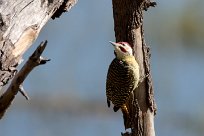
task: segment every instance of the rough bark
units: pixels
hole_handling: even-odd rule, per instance
[[[31,71],[37,66],[44,64],[50,60],[45,59],[44,60],[42,56],[41,58],[41,55],[46,47],[47,41],[46,42],[42,42],[32,55],[30,57],[28,60],[21,69],[14,77],[10,85],[6,91],[1,95],[0,100],[0,119],[1,119],[6,111],[6,110],[10,105],[12,101],[15,97],[19,90],[20,89],[24,96],[28,99],[27,93],[26,95],[24,90],[22,86],[23,82]]]
[[[144,38],[143,23],[143,10],[147,10],[151,6],[155,6],[156,4],[155,2],[151,2],[148,0],[112,0],[113,8],[114,24],[115,36],[117,42],[121,41],[125,41],[135,46],[134,47],[135,57],[139,64],[140,68],[141,82],[139,86],[134,92],[130,98],[128,102],[128,108],[130,112],[130,119],[128,124],[130,124],[124,128],[131,128],[131,133],[126,132],[121,134],[124,136],[155,136],[154,125],[154,116],[156,112],[156,106],[154,98],[152,79],[150,71],[150,49],[146,45]]]
[[[68,11],[75,3],[76,5],[77,0],[0,0],[0,91],[16,73],[16,68],[21,62],[22,56],[26,50],[30,47],[37,37],[42,28],[50,18],[54,19],[62,14],[62,12]]]
[[[14,0],[16,1],[8,0],[0,0],[0,88],[6,84],[7,84],[9,80],[13,77],[14,73],[15,73],[16,67],[21,61],[22,56],[26,50],[30,47],[37,37],[39,33],[42,28],[51,17],[53,18],[58,17],[63,12],[70,9],[76,2],[78,0]]]

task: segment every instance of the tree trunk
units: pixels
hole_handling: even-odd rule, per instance
[[[129,125],[124,128],[131,128],[131,133],[126,132],[121,134],[124,136],[155,136],[154,125],[154,116],[156,112],[156,105],[154,99],[152,79],[150,71],[150,49],[146,46],[144,38],[143,23],[143,10],[147,10],[151,6],[155,6],[156,4],[155,2],[151,2],[148,0],[112,0],[113,8],[114,24],[115,36],[117,42],[122,41],[128,42],[130,44],[134,45],[135,57],[139,64],[140,68],[141,82],[132,95],[128,102],[128,109],[130,113]]]
[[[15,75],[16,71],[16,67],[21,63],[22,57],[26,50],[30,47],[37,37],[42,28],[51,17],[54,18],[58,17],[64,12],[69,10],[78,0],[0,0],[0,89],[7,84],[10,79]],[[2,100],[3,94],[0,99],[0,107],[2,107]],[[15,96],[14,92],[12,95]],[[12,101],[13,99],[8,100]],[[2,112],[4,111],[0,111],[0,113]]]

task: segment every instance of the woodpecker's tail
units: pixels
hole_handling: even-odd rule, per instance
[[[113,109],[116,113],[120,108],[123,114],[124,123],[125,129],[130,128],[131,128],[131,125],[129,112],[127,107],[126,104],[124,104],[120,107],[114,106]]]
[[[123,114],[124,123],[125,129],[132,127],[130,125],[131,121],[130,123],[130,117],[128,109],[126,105],[124,103],[121,107],[121,110]]]

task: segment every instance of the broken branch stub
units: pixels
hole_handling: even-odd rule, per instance
[[[41,43],[34,52],[29,58],[28,60],[20,70],[14,77],[11,83],[6,91],[1,95],[0,100],[0,119],[2,118],[7,109],[11,104],[11,103],[15,97],[15,96],[22,87],[22,85],[24,81],[30,72],[37,66],[44,64],[48,61],[50,61],[50,59],[43,59],[43,57],[41,57],[41,55],[43,52],[47,44],[47,41],[43,42],[41,42]]]

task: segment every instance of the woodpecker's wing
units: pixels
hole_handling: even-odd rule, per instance
[[[110,103],[111,99],[114,89],[114,88],[111,83],[110,78],[107,78],[106,85],[106,89],[107,103],[108,107],[110,107]],[[110,73],[108,72],[109,73],[107,77],[110,77]]]
[[[110,65],[109,68],[107,76],[106,87],[106,93],[108,101],[112,101],[112,102],[116,107],[120,107],[124,104],[125,104],[131,93],[135,87],[135,81],[136,81],[135,77],[134,68],[130,65],[129,65],[125,62],[121,61],[116,58],[115,58]]]
[[[110,101],[112,101],[112,97],[115,89],[114,86],[114,82],[112,82],[112,80],[114,77],[113,78],[114,73],[114,69],[116,69],[115,64],[116,59],[114,59],[111,63],[108,70],[106,82],[106,89],[107,103],[108,107],[110,107]]]

